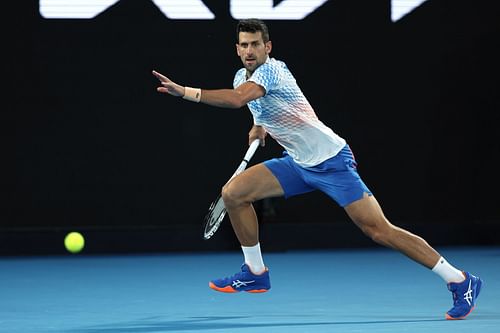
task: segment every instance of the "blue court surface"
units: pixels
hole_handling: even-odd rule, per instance
[[[437,248],[452,264],[480,276],[484,281],[477,307],[465,321],[444,321],[444,314],[452,305],[451,295],[443,281],[429,270],[411,261],[399,253],[380,248],[366,249],[276,252],[264,254],[265,263],[270,269],[272,288],[269,292],[261,294],[222,294],[208,288],[208,281],[212,278],[231,275],[238,270],[244,257],[239,252],[100,256],[72,255],[48,257],[0,257],[0,332],[132,333],[165,332],[301,332],[450,332],[500,332],[500,247]]]

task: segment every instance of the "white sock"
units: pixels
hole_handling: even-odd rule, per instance
[[[462,272],[451,265],[441,256],[436,265],[431,269],[448,283],[453,283],[462,282],[466,279]]]
[[[254,246],[247,247],[245,246],[241,246],[244,255],[245,261],[245,262],[249,267],[253,274],[259,274],[265,271],[265,268],[260,248],[260,243],[258,243]]]

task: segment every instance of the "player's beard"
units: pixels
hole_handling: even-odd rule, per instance
[[[252,61],[250,65],[247,61],[247,59],[243,62],[245,69],[246,67],[247,72],[251,74],[252,73],[262,64],[260,63],[259,63],[257,59],[253,58],[252,57],[253,63]]]

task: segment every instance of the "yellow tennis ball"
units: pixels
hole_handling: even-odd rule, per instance
[[[80,252],[83,248],[85,243],[84,237],[78,232],[71,232],[66,235],[66,236],[64,240],[64,244],[67,250],[72,253],[76,253]]]

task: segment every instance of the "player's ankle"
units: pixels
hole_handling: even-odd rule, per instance
[[[260,275],[264,274],[267,270],[267,268],[265,267],[262,269],[254,270],[251,266],[247,264],[251,273],[254,275]]]

